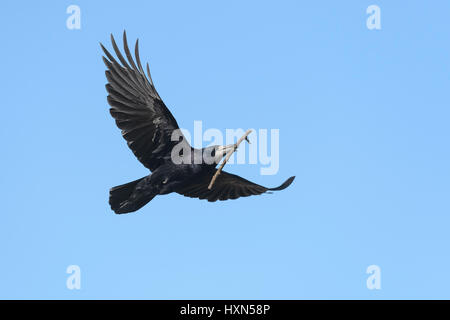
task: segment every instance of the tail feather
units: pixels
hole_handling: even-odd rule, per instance
[[[139,182],[146,178],[144,177],[134,181],[121,185],[111,188],[110,191],[109,203],[113,211],[117,214],[127,213],[135,211],[142,207],[151,200],[155,196],[149,197],[142,197],[131,199],[134,190]]]

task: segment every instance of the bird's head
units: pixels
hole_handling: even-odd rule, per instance
[[[203,149],[203,163],[210,165],[216,165],[220,162],[222,158],[226,156],[228,152],[233,151],[235,147],[234,143],[229,145],[222,146],[216,145],[210,146]]]

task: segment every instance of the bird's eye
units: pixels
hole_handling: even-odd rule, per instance
[[[213,148],[211,154],[212,157],[215,157],[215,148]]]

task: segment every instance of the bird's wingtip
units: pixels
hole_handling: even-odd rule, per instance
[[[274,191],[279,191],[285,189],[289,186],[291,185],[295,178],[295,176],[291,176],[291,177],[287,179],[284,183],[279,186],[275,188],[270,188],[267,190]]]

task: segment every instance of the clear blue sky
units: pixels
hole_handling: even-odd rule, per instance
[[[1,159],[0,298],[161,298],[244,298],[285,299],[314,298],[450,298],[450,203],[450,123],[450,26],[448,1],[358,1],[245,1],[189,1],[128,1],[121,4],[103,1],[2,1],[0,5],[2,118],[0,131],[3,147]],[[229,165],[227,170],[272,187],[291,175],[298,176],[290,188],[277,194],[213,203],[173,195],[158,197],[137,213],[119,216],[113,214],[108,205],[108,188],[144,176],[147,172],[128,149],[108,112],[100,40],[110,48],[109,33],[119,37],[125,28],[130,41],[140,38],[142,60],[149,61],[157,90],[182,126],[191,130],[195,119],[210,128],[280,128],[280,170],[276,176],[260,176],[260,165]],[[381,8],[381,30],[366,29],[366,8],[373,3]],[[375,264],[381,268],[381,290],[366,289],[366,267]],[[81,290],[66,289],[66,267],[77,264],[81,269]],[[67,7],[73,3],[81,7],[81,30],[66,29]]]

